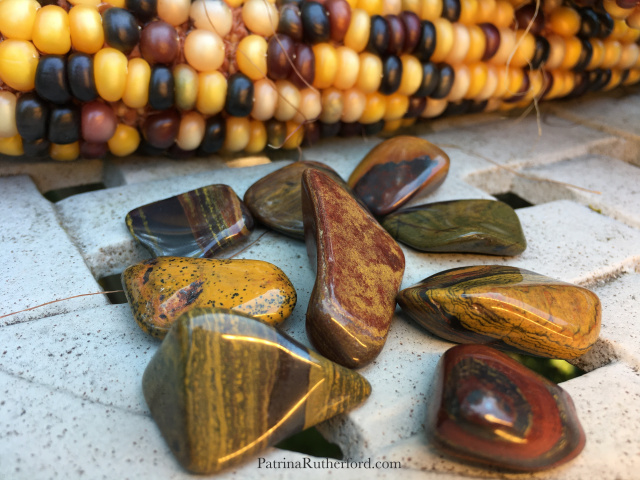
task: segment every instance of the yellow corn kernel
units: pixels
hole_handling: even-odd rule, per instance
[[[524,67],[528,65],[532,59],[535,52],[535,37],[528,31],[525,35],[525,30],[518,30],[516,33],[516,49],[511,58],[510,65],[514,67]]]
[[[344,100],[342,92],[335,88],[330,88],[322,90],[321,101],[321,111],[319,119],[323,122],[329,124],[334,123],[340,120],[343,114],[344,104]],[[357,119],[351,121],[356,121]]]
[[[70,4],[75,5],[73,6],[83,5],[96,7],[102,3],[104,3],[100,0],[68,0]]]
[[[267,135],[266,128],[263,122],[255,120],[251,120],[249,126],[249,141],[244,150],[248,153],[258,153],[264,150],[267,144]]]
[[[199,84],[198,74],[193,68],[186,64],[178,64],[173,70],[175,97],[175,106],[182,110],[191,110],[195,108],[198,92],[198,82]]]
[[[104,43],[104,33],[102,25],[102,18],[96,7],[86,5],[76,5],[69,12],[70,37],[72,46],[75,50],[86,53],[91,54],[98,52],[102,47]]]
[[[173,26],[178,26],[189,20],[189,15],[191,4],[191,0],[157,0],[157,16],[161,19]]]
[[[338,71],[338,57],[335,48],[328,43],[319,43],[312,47],[315,57],[315,77],[313,83],[314,88],[323,89],[332,86]]]
[[[245,0],[224,0],[230,8],[234,8],[242,6],[244,4]]]
[[[565,53],[566,48],[564,38],[558,35],[553,35],[553,34],[546,37],[547,41],[548,41],[550,46],[549,55],[545,65],[545,70],[553,70],[559,67],[563,60]]]
[[[66,11],[61,7],[54,5],[47,5],[37,11],[32,32],[32,39],[34,44],[42,53],[53,54],[66,54],[70,49],[71,45],[69,17]]]
[[[492,22],[497,7],[496,0],[483,0],[478,2],[478,8],[476,16],[476,24],[488,22]]]
[[[570,7],[559,7],[552,12],[547,21],[548,28],[550,28],[553,32],[566,37],[572,36],[577,34],[580,28],[581,20],[579,13],[574,9]]]
[[[241,13],[243,22],[249,31],[255,34],[269,37],[275,34],[279,21],[279,13],[277,9],[274,5],[263,0],[249,0],[243,5]]]
[[[338,62],[338,72],[339,72],[334,81],[334,86],[342,90],[345,90],[353,87],[357,80],[360,67],[360,60],[358,54],[353,50],[345,46],[341,46],[336,49],[336,53]]]
[[[491,21],[498,29],[507,28],[510,26],[514,18],[514,7],[509,2],[502,0],[497,0],[494,15]]]
[[[640,38],[640,25],[636,26],[632,26],[630,22],[630,17],[628,17],[625,22],[625,29],[619,38],[620,42],[624,44],[633,43],[637,42]],[[640,13],[640,8],[636,7],[637,12]]]
[[[515,51],[516,35],[514,31],[508,28],[500,29],[500,43],[498,49],[493,57],[488,61],[495,65],[506,65],[510,55]]]
[[[287,135],[283,147],[285,149],[295,149],[301,144],[304,137],[304,129],[302,125],[291,121],[286,123],[286,127]]]
[[[151,69],[148,63],[142,58],[134,58],[128,61],[128,71],[126,77],[126,82],[124,92],[122,96],[122,100],[129,108],[142,108],[146,106],[148,102],[149,88],[149,83],[151,75]]]
[[[213,115],[219,113],[223,108],[226,100],[227,86],[227,80],[218,70],[211,72],[201,72],[198,76],[198,90],[197,94],[196,107],[199,112],[206,115]]]
[[[365,11],[370,15],[380,15],[382,12],[383,4],[383,0],[357,0],[357,7]]]
[[[8,91],[0,91],[0,138],[4,138],[11,137],[18,134],[15,116],[17,98],[14,94]]]
[[[604,46],[604,57],[602,62],[599,68],[608,69],[614,67],[619,61],[622,55],[622,45],[617,41],[608,39],[603,42]]]
[[[290,82],[285,80],[278,80],[276,83],[276,88],[278,92],[278,101],[274,117],[280,121],[288,121],[292,119],[299,110],[300,100],[301,99],[300,92],[297,87]]]
[[[557,98],[561,93],[564,89],[564,76],[559,70],[555,70],[550,72],[553,80],[551,87],[547,92],[545,96],[545,99]]]
[[[23,91],[29,91],[34,89],[35,83],[35,75],[38,63],[39,53],[31,42],[24,40],[8,39],[0,42],[0,80],[16,90]]]
[[[386,101],[385,96],[377,92],[373,92],[366,95],[365,109],[359,121],[364,124],[369,124],[376,123],[384,117],[386,108]]]
[[[601,39],[594,38],[587,40],[591,43],[592,49],[592,55],[591,60],[587,66],[587,70],[592,70],[600,67],[605,55],[604,44]]]
[[[384,0],[382,3],[382,10],[380,14],[383,16],[390,15],[399,15],[402,11],[402,0]]]
[[[427,103],[423,111],[420,116],[424,118],[434,118],[442,114],[445,110],[449,102],[445,99],[436,99],[428,98]]]
[[[107,0],[107,1],[103,3],[106,3],[112,6],[120,8],[126,8],[126,1],[124,0]]]
[[[614,19],[613,22],[613,28],[610,34],[607,38],[615,40],[620,40],[625,34],[628,27],[627,26],[625,20]]]
[[[487,67],[486,75],[486,79],[484,84],[476,96],[476,100],[481,101],[490,99],[495,93],[498,86],[498,73],[496,67],[487,64],[481,63],[481,64]],[[473,87],[473,72],[472,74],[472,84],[470,87],[470,91]]]
[[[320,92],[314,89],[306,88],[300,91],[300,100],[299,109],[293,119],[294,123],[302,123],[310,121],[315,121],[320,115],[322,109]]]
[[[611,73],[611,78],[609,82],[602,90],[603,91],[609,91],[615,88],[620,85],[622,78],[622,71],[621,71],[617,69],[612,69]]]
[[[412,126],[416,123],[417,119],[415,118],[406,118],[401,120],[401,127],[403,128],[407,128]]]
[[[628,86],[634,85],[640,81],[640,70],[636,69],[632,69],[634,70],[630,70],[626,80],[623,83],[623,85]]]
[[[610,14],[613,19],[618,19],[623,20],[627,18],[634,10],[634,8],[626,9],[618,6],[615,0],[603,0],[602,5],[605,11]]]
[[[6,39],[31,40],[33,28],[37,12],[41,7],[39,3],[35,0],[2,0],[0,3],[0,32]]]
[[[188,151],[195,150],[201,144],[205,134],[205,122],[204,118],[200,113],[193,111],[186,113],[181,117],[179,129],[176,139],[176,144],[183,150]]]
[[[521,92],[524,80],[524,74],[523,70],[510,68],[508,72],[509,74],[509,84],[506,97],[508,98],[517,94]]]
[[[449,53],[452,50],[454,41],[454,31],[451,22],[444,18],[439,18],[432,20],[436,30],[436,45],[430,61],[437,62],[441,62],[446,60]]]
[[[383,70],[383,66],[381,58],[374,54],[368,52],[364,52],[359,55],[359,60],[360,66],[355,87],[361,90],[365,93],[371,93],[376,91],[379,89],[382,78]]]
[[[466,95],[471,83],[471,76],[468,67],[462,63],[453,67],[455,72],[453,85],[446,99],[451,102],[462,100]]]
[[[403,66],[401,81],[398,93],[409,96],[413,95],[417,91],[421,84],[423,75],[421,62],[417,58],[411,55],[405,54],[400,57]]]
[[[498,98],[502,98],[506,96],[511,96],[508,91],[510,80],[508,69],[504,66],[496,66],[497,79],[497,83],[496,88],[494,93],[494,97]]]
[[[470,84],[465,95],[465,98],[470,99],[474,99],[478,97],[487,83],[489,73],[489,69],[486,63],[480,62],[476,62],[476,63],[469,65],[470,80]]]
[[[420,11],[418,14],[421,20],[428,20],[432,21],[440,18],[442,14],[443,6],[443,0],[421,0]]]
[[[421,3],[421,0],[402,0],[402,10],[405,11],[410,11],[419,15]]]
[[[356,88],[353,88],[346,91],[341,95],[342,99],[342,111],[340,119],[346,123],[351,123],[359,120],[364,112],[366,104],[366,95],[360,90]]]
[[[388,122],[402,119],[402,118],[407,111],[409,104],[409,98],[406,96],[398,93],[394,93],[386,97],[386,105],[384,114],[383,119]]]
[[[51,144],[49,148],[49,155],[53,160],[60,161],[71,161],[75,160],[79,157],[80,151],[80,147],[79,142],[75,142],[68,144]]]
[[[465,25],[455,22],[457,23],[452,24],[453,32],[453,45],[447,57],[447,63],[452,64],[463,62],[470,48],[470,34],[468,29]]]
[[[402,119],[397,119],[395,120],[385,121],[382,132],[386,134],[392,134],[398,130],[402,127]]]
[[[356,52],[362,52],[367,46],[370,34],[370,18],[366,11],[355,7],[352,11],[350,24],[344,38],[344,45],[350,48]]]
[[[565,54],[560,66],[561,69],[570,69],[574,67],[577,63],[580,57],[582,49],[582,43],[577,37],[573,36],[565,38]]]
[[[136,151],[140,143],[140,136],[138,130],[135,128],[121,123],[117,125],[115,133],[107,142],[109,150],[115,156],[121,157],[129,155]]]
[[[226,137],[223,145],[223,149],[229,152],[238,152],[243,150],[248,145],[250,138],[250,120],[246,117],[228,117],[226,121]]]
[[[128,61],[126,56],[119,50],[112,48],[104,48],[95,54],[94,59],[94,76],[97,93],[105,100],[112,102],[120,100],[124,94],[127,83],[127,77]]]
[[[0,137],[0,154],[11,156],[19,156],[24,154],[22,139],[20,135],[17,134],[11,137]]]
[[[484,54],[486,46],[486,38],[481,28],[476,25],[473,25],[468,28],[470,36],[470,44],[469,49],[465,58],[465,63],[470,63],[477,62],[481,60]]]
[[[634,43],[624,44],[622,47],[622,53],[618,63],[615,67],[622,70],[631,69],[635,64],[640,54],[640,47]]]
[[[628,25],[632,30],[637,31],[640,29],[640,8],[636,7],[633,12],[633,13],[629,15],[626,19],[626,21]]]
[[[251,116],[255,119],[263,122],[269,120],[274,117],[278,101],[278,92],[273,83],[267,79],[259,80],[254,84],[254,101]]]
[[[469,26],[475,24],[478,12],[479,6],[479,0],[460,0],[460,16],[458,21],[461,23]]]
[[[196,0],[191,3],[190,12],[190,18],[195,28],[213,31],[224,38],[231,30],[233,22],[233,16],[231,10],[227,4],[223,1],[201,0]]]
[[[266,40],[262,37],[258,35],[248,35],[239,42],[236,52],[236,58],[239,70],[253,80],[258,80],[266,77],[267,69],[267,49],[268,45]]]
[[[188,64],[200,72],[216,71],[223,63],[225,56],[225,49],[223,41],[216,33],[202,29],[197,29],[191,31],[185,38],[183,51]]]

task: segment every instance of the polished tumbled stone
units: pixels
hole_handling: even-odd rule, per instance
[[[232,309],[273,325],[280,323],[292,313],[297,298],[295,289],[285,274],[276,266],[260,260],[235,260],[197,259],[181,257],[159,257],[128,267],[122,274],[122,284],[136,321],[142,330],[156,337],[163,338],[177,318],[190,309],[201,307],[212,307]]]
[[[147,367],[143,377],[143,392],[152,415],[171,450],[183,467],[194,473],[210,474],[247,460],[268,446],[358,405],[369,396],[371,389],[368,381],[356,373],[333,363],[304,347],[274,328],[238,313],[219,309],[202,309],[183,314],[174,325]]]
[[[509,470],[534,471],[556,467],[576,457],[585,446],[585,436],[570,396],[560,387],[530,370],[506,355],[484,345],[461,345],[449,349],[440,361],[436,383],[434,400],[426,426],[428,434],[437,448],[456,458]]]
[[[601,323],[601,305],[597,296],[587,289],[547,277],[527,270],[508,266],[489,265],[457,268],[438,273],[409,288],[402,290],[398,295],[398,302],[404,312],[435,335],[454,342],[490,344],[498,348],[545,357],[571,359],[586,353],[597,340]]]
[[[399,246],[365,209],[340,185],[318,170],[308,169],[303,173],[302,196],[305,239],[311,264],[316,270],[317,275],[306,314],[307,335],[320,353],[341,364],[352,368],[364,366],[373,360],[380,352],[386,340],[396,303],[395,298],[403,277],[405,262],[403,253]]]
[[[250,212],[228,185],[211,185],[139,207],[129,212],[126,217],[126,224],[131,234],[155,256],[214,257],[222,255],[226,252],[243,244],[249,237],[254,225]]]
[[[308,168],[315,168],[326,173],[337,181],[344,182],[337,173],[330,167],[321,163],[312,161],[298,161],[284,167],[260,179],[247,190],[244,196],[244,202],[256,219],[270,228],[295,238],[304,239],[304,232],[301,199],[301,180],[303,172]]]
[[[420,251],[443,253],[475,253],[512,256],[522,253],[526,247],[526,242],[518,216],[510,206],[500,201],[479,199],[477,200],[457,200],[427,204],[392,213],[384,218],[382,225],[395,239]]]
[[[358,197],[362,199],[375,216],[385,215],[397,209],[420,192],[426,194],[433,191],[443,183],[448,173],[450,161],[446,153],[432,143],[416,137],[400,136],[382,142],[370,151],[353,171],[347,183],[352,188]]]

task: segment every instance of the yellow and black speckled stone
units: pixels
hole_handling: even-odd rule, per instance
[[[175,320],[183,313],[197,307],[211,307],[226,308],[245,313],[270,324],[278,324],[291,314],[296,304],[296,291],[286,275],[276,266],[266,262],[255,260],[224,260],[175,257],[159,257],[129,267],[122,273],[122,283],[135,318],[142,330],[156,337],[163,338]]]
[[[175,323],[144,372],[142,384],[143,392],[151,413],[171,450],[184,468],[195,473],[210,474],[242,462],[269,446],[275,444],[291,435],[353,408],[364,401],[370,394],[371,387],[365,378],[312,352],[272,327],[235,312],[219,309],[196,309],[182,315]]]
[[[487,344],[497,348],[545,357],[568,359],[575,358],[587,352],[598,338],[601,322],[601,305],[597,296],[587,289],[557,280],[526,270],[509,266],[490,265],[457,268],[438,273],[409,288],[400,291],[396,299],[404,312],[434,334],[453,342]]]
[[[130,233],[155,256],[167,256],[202,257],[209,258],[222,256],[226,251],[238,247],[248,240],[254,225],[250,212],[230,187],[226,185],[211,185],[136,208],[128,213],[125,220]]]

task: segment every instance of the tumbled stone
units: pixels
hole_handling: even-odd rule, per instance
[[[384,218],[382,225],[395,239],[420,251],[444,253],[476,253],[498,255],[518,255],[526,249],[526,241],[517,214],[508,204],[498,201],[479,199],[477,200],[458,200],[427,204],[392,213]]]
[[[571,359],[586,353],[597,340],[601,322],[601,305],[597,296],[587,289],[547,277],[527,270],[509,266],[489,265],[456,268],[438,273],[400,292],[397,299],[403,311],[433,334],[454,342],[488,344],[497,348],[545,357]]]
[[[378,355],[386,340],[395,307],[395,297],[401,283],[405,264],[403,252],[397,244],[366,210],[340,185],[318,170],[309,169],[304,172],[302,179],[302,197],[305,238],[310,261],[317,273],[306,316],[306,325],[309,338],[318,351],[330,359],[352,368],[364,366],[370,362]]]
[[[384,141],[371,150],[356,167],[347,183],[376,216],[385,215],[397,209],[420,192],[426,194],[433,191],[442,184],[448,173],[450,161],[446,153],[432,143],[416,137],[399,136]]]
[[[143,379],[143,393],[151,413],[168,445],[182,466],[193,473],[210,474],[245,461],[267,447],[316,424],[355,407],[369,396],[371,388],[366,379],[354,372],[333,363],[306,348],[274,328],[238,313],[220,309],[197,309],[186,313],[177,320],[144,372]]]
[[[277,266],[259,260],[233,260],[199,259],[176,257],[159,257],[129,267],[122,273],[122,284],[136,321],[142,330],[162,339],[179,316],[189,310],[201,307],[225,308],[244,313],[272,325],[280,323],[292,313],[297,300],[296,291],[286,275]]]
[[[576,457],[585,446],[585,436],[570,397],[563,389],[502,353],[484,345],[461,345],[452,348],[445,353],[439,364],[433,403],[426,428],[435,446],[446,453],[460,459],[505,469],[523,471],[536,471],[556,467]]]
[[[239,246],[248,239],[254,224],[251,214],[232,189],[226,185],[211,185],[139,207],[129,212],[126,217],[126,224],[132,235],[155,256],[212,257],[220,256],[230,249]]]
[[[308,168],[315,168],[324,172],[335,180],[343,183],[343,181],[333,169],[321,163],[312,161],[298,161],[273,172],[254,183],[245,193],[244,202],[256,219],[266,226],[289,236],[300,239],[304,239],[304,232],[301,199],[301,183],[302,173]]]

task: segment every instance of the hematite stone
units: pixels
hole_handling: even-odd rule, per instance
[[[173,323],[180,315],[193,308],[206,307],[225,308],[244,313],[272,325],[279,324],[292,313],[297,300],[296,291],[288,278],[277,266],[258,260],[227,260],[175,257],[158,257],[129,267],[122,273],[122,284],[136,321],[142,330],[156,337],[163,338]]]
[[[274,328],[238,313],[220,309],[197,309],[183,315],[175,323],[145,370],[142,382],[143,392],[151,413],[171,450],[183,467],[194,473],[210,474],[242,462],[268,447],[294,434],[355,407],[369,396],[371,388],[367,380],[358,374],[331,362],[306,348]]]
[[[222,255],[226,249],[238,246],[247,240],[254,225],[253,220],[248,210],[228,185],[212,185],[139,207],[129,212],[126,217],[126,223],[131,234],[155,256],[213,257]]]
[[[601,320],[601,305],[597,296],[587,289],[557,280],[526,270],[509,266],[489,265],[457,268],[438,273],[399,293],[397,299],[404,312],[435,335],[454,342],[489,344],[497,348],[545,357],[568,359],[575,358],[587,352],[598,338]]]
[[[438,147],[425,140],[407,136],[400,136],[382,142],[369,152],[357,166],[348,180],[348,184],[376,216],[385,215],[397,209],[419,192],[428,193],[440,186],[446,177],[450,162],[448,156]]]
[[[526,242],[518,216],[512,208],[503,202],[490,200],[459,200],[427,204],[392,213],[383,219],[382,225],[395,239],[418,250],[428,252],[457,252],[499,255],[518,255],[526,249]]]
[[[380,352],[386,340],[395,307],[395,297],[402,280],[405,263],[404,256],[399,246],[365,209],[360,206],[350,193],[324,173],[313,169],[306,169],[302,178],[302,202],[305,237],[311,265],[318,271],[306,315],[307,335],[320,353],[341,364],[352,368],[364,366],[373,360]]]
[[[311,161],[298,161],[273,172],[254,183],[246,192],[244,198],[245,203],[255,218],[268,227],[294,238],[304,239],[304,231],[301,198],[301,180],[303,172],[308,168],[315,168],[325,173],[348,189],[349,188],[335,171],[330,167],[322,163]]]
[[[561,388],[498,351],[483,345],[460,345],[452,348],[446,352],[440,362],[433,405],[426,426],[435,446],[448,454],[461,459],[505,469],[523,471],[536,471],[556,467],[576,457],[585,446],[585,437],[570,396]]]

